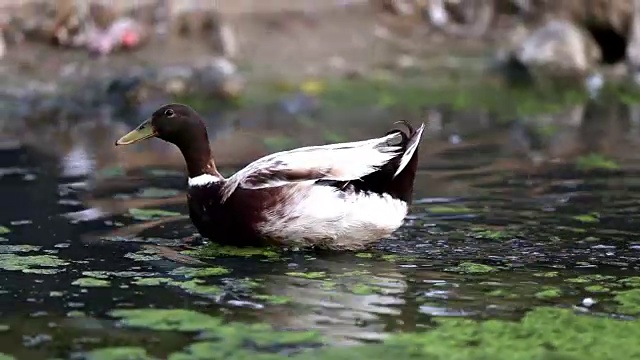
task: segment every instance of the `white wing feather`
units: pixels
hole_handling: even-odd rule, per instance
[[[310,146],[268,155],[255,161],[239,171],[228,179],[222,191],[223,195],[222,201],[226,200],[237,187],[248,189],[256,189],[281,186],[298,181],[316,180],[320,179],[345,181],[358,179],[373,172],[388,162],[402,151],[400,144],[402,140],[402,134],[395,132],[383,137],[369,140],[320,146]],[[295,179],[291,179],[291,174],[295,174]]]

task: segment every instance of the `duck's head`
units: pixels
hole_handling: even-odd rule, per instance
[[[139,126],[116,141],[115,145],[127,145],[135,143],[139,141],[155,137],[174,144],[181,148],[187,147],[195,142],[204,141],[208,144],[206,128],[202,120],[195,110],[188,106],[183,104],[167,104],[158,109],[146,120],[142,122]]]

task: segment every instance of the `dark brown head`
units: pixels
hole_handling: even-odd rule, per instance
[[[203,139],[207,137],[206,127],[197,112],[188,106],[181,104],[168,104],[161,107],[154,112],[151,117],[144,121],[136,128],[116,141],[116,145],[128,145],[149,138],[156,137],[179,146]]]
[[[155,137],[176,145],[182,152],[189,170],[190,176],[205,172],[216,171],[210,156],[209,141],[205,124],[197,112],[187,105],[181,104],[168,104],[161,107],[152,114],[150,118],[144,121],[136,128],[116,141],[115,145],[129,145],[139,141]]]

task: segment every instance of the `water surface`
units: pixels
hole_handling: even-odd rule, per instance
[[[428,120],[428,132],[420,152],[421,163],[415,186],[415,202],[405,227],[373,249],[356,253],[252,251],[208,246],[207,250],[189,248],[180,240],[195,234],[185,207],[183,166],[177,150],[158,140],[126,148],[115,148],[112,142],[136,123],[98,115],[64,124],[29,122],[6,132],[0,151],[0,194],[5,208],[0,214],[3,235],[0,244],[0,349],[19,358],[81,358],[87,350],[118,346],[140,346],[161,359],[195,341],[193,334],[176,331],[132,330],[116,321],[113,309],[190,309],[235,323],[266,323],[280,329],[317,330],[328,344],[339,345],[378,341],[393,333],[432,329],[435,318],[518,319],[533,307],[546,306],[570,308],[593,314],[626,318],[636,314],[614,297],[640,284],[632,279],[640,266],[639,167],[637,106],[614,103],[588,103],[541,116],[502,119],[483,111],[454,111],[446,107],[432,107],[408,120]],[[268,152],[295,146],[360,139],[383,134],[398,113],[358,109],[342,112],[330,111],[312,116],[277,117],[265,112],[218,114],[208,124],[217,161],[226,174]]]

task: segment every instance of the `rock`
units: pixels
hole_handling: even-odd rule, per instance
[[[93,53],[101,55],[105,55],[119,49],[133,49],[140,46],[148,38],[148,33],[144,26],[131,18],[120,18],[112,22],[105,30],[98,27],[91,29],[87,35],[87,48]]]
[[[631,27],[629,31],[629,39],[626,54],[626,60],[629,71],[634,79],[640,74],[640,0],[634,0],[634,7]]]
[[[527,35],[522,35],[522,31],[512,39],[515,43],[508,52],[503,62],[523,66],[535,80],[547,77],[564,77],[582,79],[593,72],[601,56],[600,49],[594,40],[582,30],[570,22],[563,20],[550,20],[532,32]]]

